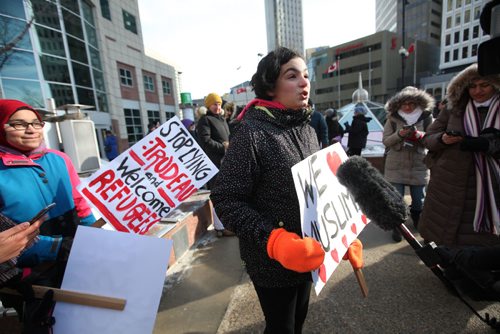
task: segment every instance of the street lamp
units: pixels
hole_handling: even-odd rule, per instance
[[[405,9],[407,1],[408,0],[402,0],[402,17],[401,15],[402,21],[401,29],[402,35],[402,44],[398,52],[401,56],[401,67],[402,71],[401,76],[401,88],[405,88],[405,60],[409,53],[404,47],[405,43]]]

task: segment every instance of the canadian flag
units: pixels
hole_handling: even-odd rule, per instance
[[[246,88],[244,87],[240,87],[242,88],[238,88],[236,91],[236,94],[240,94],[241,93],[246,92]]]
[[[410,54],[415,51],[415,44],[413,43],[411,43],[408,48],[408,50],[407,50],[409,54]]]
[[[333,64],[329,66],[326,72],[328,74],[338,70],[339,62],[338,60],[333,63]]]

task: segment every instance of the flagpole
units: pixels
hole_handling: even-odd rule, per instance
[[[371,86],[371,54],[371,48],[369,48],[368,51],[369,51],[368,55],[369,57],[369,67],[368,76],[369,94],[369,98],[370,100],[372,95]]]
[[[413,82],[413,86],[416,87],[416,76],[417,58],[417,42],[415,39],[414,44],[414,65]]]
[[[336,109],[340,109],[341,107],[340,100],[341,102],[340,95],[340,55],[337,55],[337,68],[338,86],[338,108]]]

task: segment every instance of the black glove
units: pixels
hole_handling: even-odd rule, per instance
[[[479,152],[484,152],[488,151],[489,146],[489,142],[487,139],[480,137],[474,137],[466,136],[460,144],[460,149],[464,151]]]
[[[63,237],[62,239],[60,248],[57,257],[57,261],[60,262],[67,262],[68,260],[73,241],[73,237]]]
[[[29,299],[25,301],[25,306],[23,318],[23,334],[48,334],[52,333],[52,328],[55,323],[55,319],[52,315],[54,309],[55,303],[53,299],[54,294],[53,290],[48,290],[44,295],[41,300],[35,299]]]

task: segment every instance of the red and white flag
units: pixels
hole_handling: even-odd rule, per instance
[[[339,61],[338,60],[333,63],[333,64],[329,66],[326,72],[328,74],[338,70],[339,65]]]
[[[244,87],[239,87],[241,88],[237,88],[236,93],[236,94],[240,94],[241,93],[246,92],[246,88]]]

